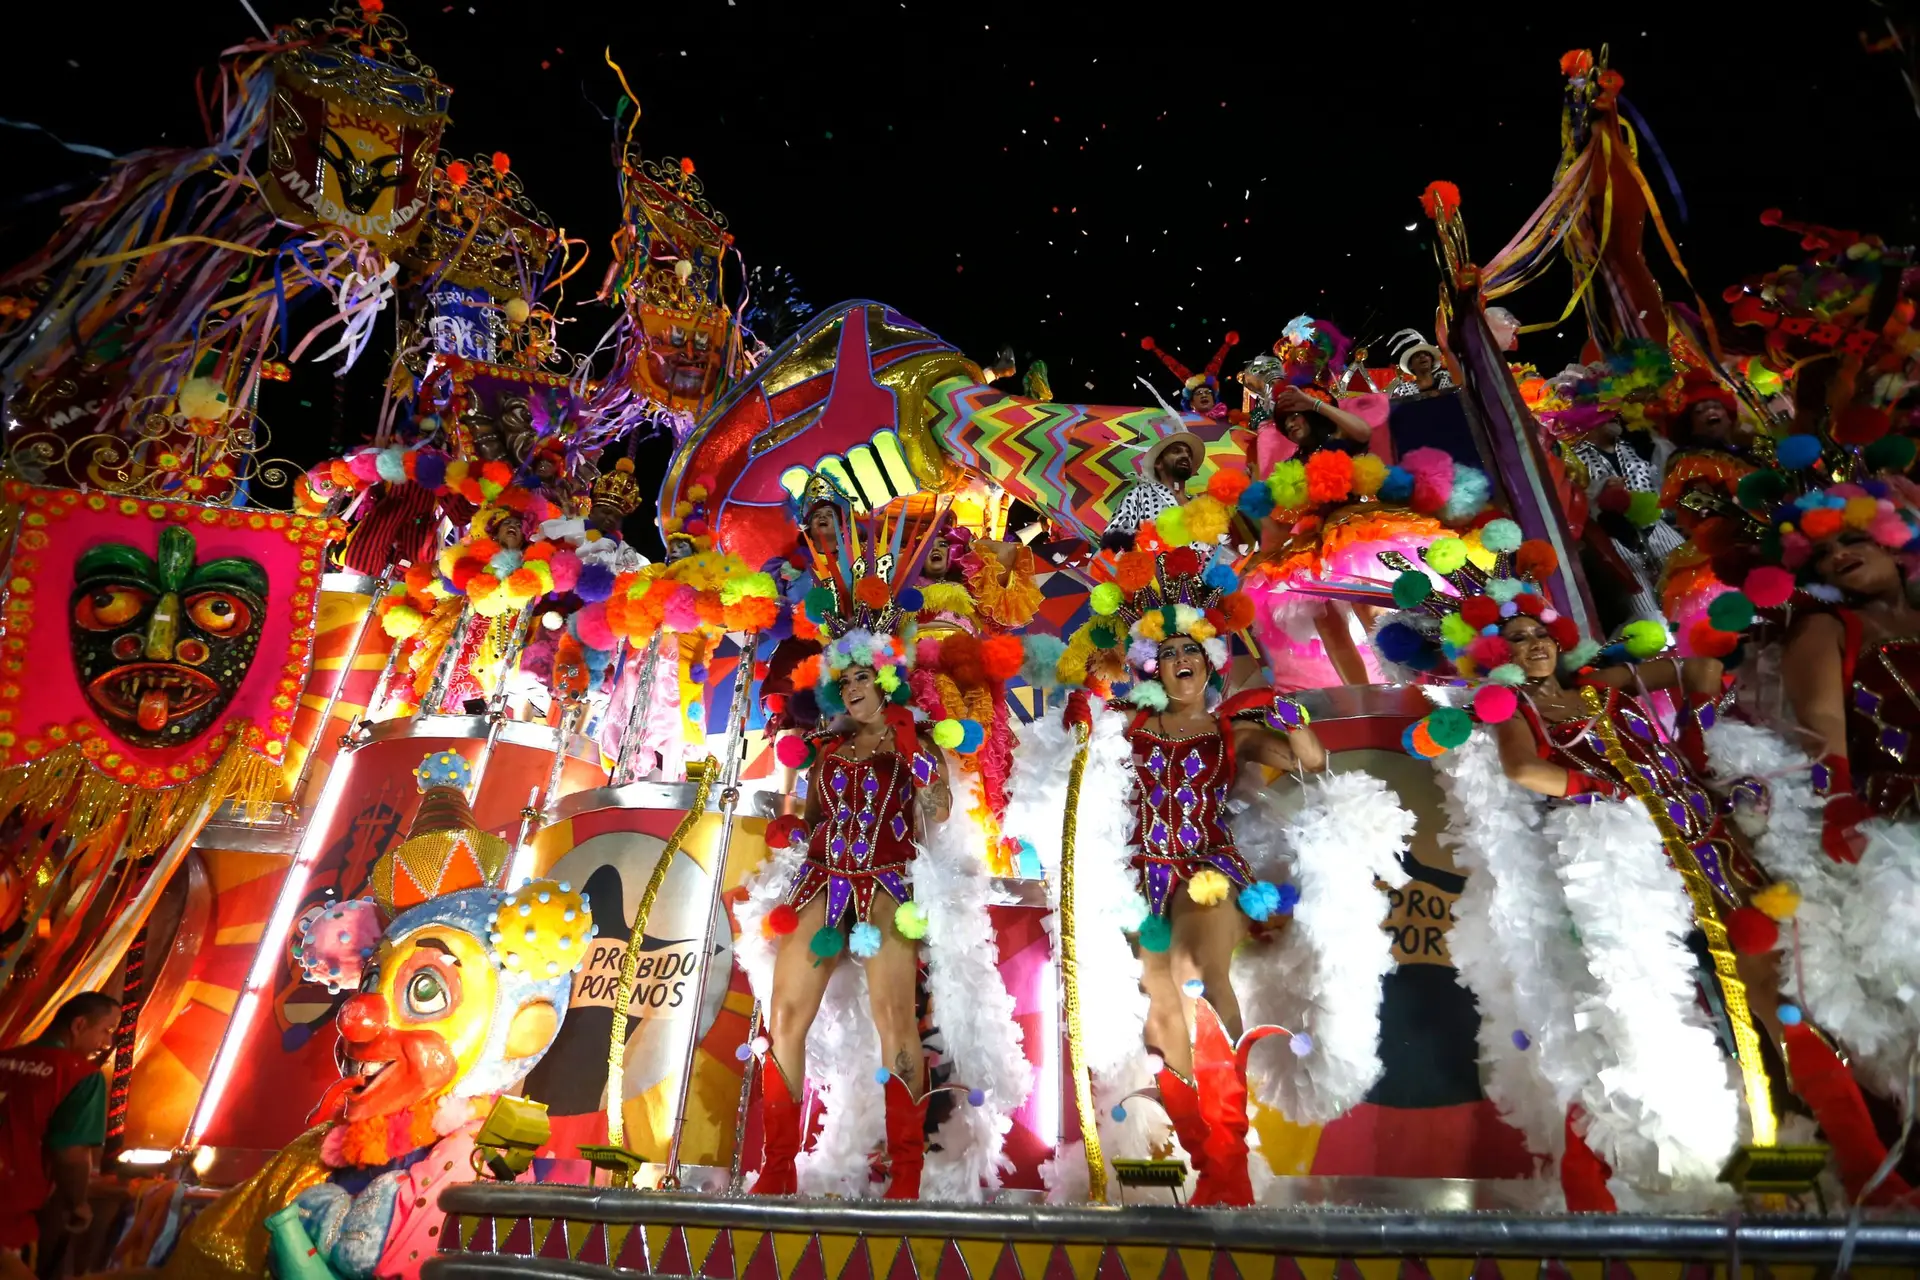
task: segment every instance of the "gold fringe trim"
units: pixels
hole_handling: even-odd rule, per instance
[[[1090,747],[1090,735],[1085,725],[1077,723],[1075,753],[1070,770],[1063,824],[1060,897],[1060,965],[1069,1043],[1071,1073],[1089,1178],[1089,1198],[1095,1204],[1105,1203],[1107,1179],[1106,1164],[1097,1127],[1089,1068],[1085,1060],[1078,966],[1075,865],[1077,819],[1082,783]]]
[[[177,787],[157,789],[122,783],[97,771],[78,747],[69,745],[29,763],[0,772],[0,822],[18,809],[36,820],[62,812],[61,832],[77,845],[125,815],[125,855],[141,858],[167,845],[204,803],[213,808],[230,799],[250,823],[267,819],[281,775],[281,765],[235,741],[207,774]]]

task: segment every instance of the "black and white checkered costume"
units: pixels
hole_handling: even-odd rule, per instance
[[[1661,618],[1658,587],[1668,556],[1686,540],[1668,516],[1645,528],[1635,528],[1623,519],[1604,517],[1599,511],[1597,498],[1609,480],[1619,479],[1629,492],[1659,492],[1674,446],[1664,438],[1641,433],[1628,433],[1610,446],[1589,440],[1573,444],[1569,450],[1585,465],[1588,475],[1587,491],[1596,519],[1600,519],[1623,560],[1634,571],[1639,587],[1631,601],[1636,618]]]

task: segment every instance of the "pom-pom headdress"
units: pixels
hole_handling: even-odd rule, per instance
[[[817,629],[824,648],[812,673],[820,706],[830,713],[843,709],[837,683],[850,667],[869,666],[891,701],[904,704],[911,696],[905,677],[913,665],[915,618],[925,602],[919,588],[901,585],[922,559],[930,539],[943,522],[938,518],[928,523],[910,550],[904,540],[909,519],[902,515],[888,528],[877,522],[869,527],[864,541],[856,521],[847,523],[848,544],[839,548],[838,563],[823,567],[822,584],[809,591],[802,605],[804,616]]]
[[[1238,589],[1238,578],[1224,561],[1206,567],[1192,549],[1182,548],[1159,554],[1138,550],[1121,555],[1116,584],[1103,584],[1091,597],[1096,616],[1090,627],[1116,632],[1125,627],[1131,663],[1150,675],[1155,671],[1158,645],[1171,636],[1186,635],[1200,642],[1215,673],[1224,671],[1231,655],[1226,636],[1244,627],[1252,619],[1252,603]]]

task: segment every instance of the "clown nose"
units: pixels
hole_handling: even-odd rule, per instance
[[[385,998],[377,994],[363,993],[351,997],[343,1003],[336,1020],[337,1030],[349,1042],[355,1044],[367,1044],[388,1029],[389,1013]]]

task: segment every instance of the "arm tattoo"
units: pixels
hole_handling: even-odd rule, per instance
[[[894,1065],[894,1073],[911,1088],[917,1082],[917,1077],[912,1056],[908,1051],[903,1049],[897,1053]]]
[[[929,784],[920,790],[918,797],[924,818],[933,821],[942,810],[950,810],[950,789],[947,780],[941,776],[937,776]]]

